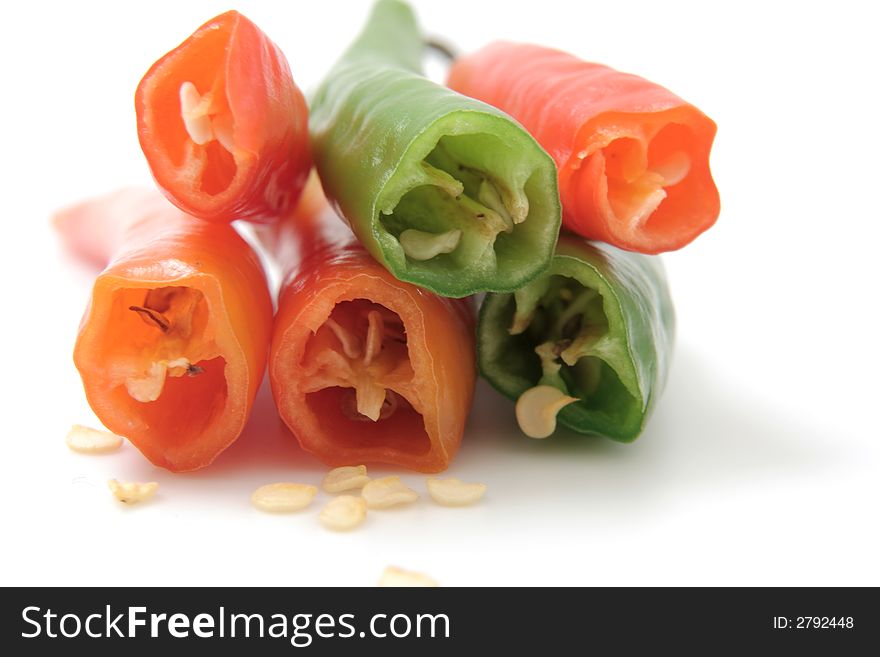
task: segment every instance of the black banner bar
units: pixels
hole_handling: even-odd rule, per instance
[[[385,654],[450,655],[450,650],[474,651],[489,646],[494,654],[583,654],[605,646],[620,654],[649,646],[714,654],[719,650],[776,650],[847,655],[878,644],[880,612],[876,589],[803,588],[781,589],[636,589],[433,589],[247,588],[186,589],[149,588],[21,589],[4,589],[0,620],[5,655],[19,655],[36,648],[39,654],[61,654],[62,649],[81,649],[91,655],[115,655],[142,647],[168,654],[192,654],[192,649],[232,647],[265,656],[296,653],[335,654],[351,650],[381,651]]]

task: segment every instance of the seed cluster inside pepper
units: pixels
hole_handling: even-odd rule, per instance
[[[523,226],[532,231],[532,215],[544,217],[548,211],[544,198],[538,191],[542,178],[537,162],[533,168],[517,158],[514,150],[495,135],[475,132],[470,134],[443,135],[416,165],[404,164],[389,180],[386,190],[393,190],[380,199],[380,221],[385,230],[396,238],[406,258],[408,272],[426,276],[449,269],[498,271],[498,259],[517,253],[522,239],[517,227]]]
[[[235,176],[237,167],[234,156],[233,136],[234,132],[234,119],[220,84],[222,80],[217,78],[210,89],[202,95],[191,81],[184,81],[179,89],[181,119],[189,139],[181,142],[183,146],[183,153],[179,165],[184,169],[192,169],[200,172],[199,189],[210,195],[218,194],[226,189]]]
[[[514,311],[508,332],[527,343],[535,357],[531,360],[532,378],[538,386],[551,386],[577,399],[586,407],[609,408],[609,401],[624,399],[629,403],[638,398],[638,391],[628,390],[611,364],[619,346],[609,331],[608,321],[603,308],[603,299],[599,292],[570,277],[560,275],[544,276],[513,294]]]
[[[421,420],[419,399],[414,386],[414,373],[409,357],[403,324],[398,315],[381,305],[361,299],[337,303],[330,316],[308,342],[301,365],[308,384],[304,389],[310,404],[329,410],[359,424],[352,428],[358,433],[383,429],[379,427],[372,429],[371,425],[377,424],[415,421],[411,439],[413,448],[421,449],[427,439],[423,428],[418,429]]]
[[[171,286],[151,289],[124,289],[119,291],[113,306],[114,323],[119,322],[125,328],[108,334],[107,355],[117,382],[134,401],[149,404],[159,400],[169,380],[203,375],[207,366],[206,362],[219,357],[219,349],[209,334],[209,310],[203,294],[199,291],[186,287]]]
[[[411,189],[404,194],[390,214],[383,213],[382,220],[386,228],[397,237],[407,257],[418,262],[446,255],[459,267],[466,267],[474,263],[495,258],[494,243],[499,234],[512,232],[515,226],[527,220],[529,213],[529,201],[524,189],[525,180],[508,180],[489,173],[491,167],[480,154],[498,148],[497,139],[485,134],[443,136],[426,158],[419,163],[418,175],[412,178]]]
[[[663,226],[671,214],[671,220],[675,222],[676,199],[680,194],[676,187],[686,179],[691,167],[691,161],[688,152],[695,136],[687,126],[675,124],[653,125],[644,122],[637,126],[619,127],[617,134],[607,136],[577,155],[582,161],[572,179],[597,177],[599,186],[605,185],[609,213],[622,225],[649,230],[654,226]]]

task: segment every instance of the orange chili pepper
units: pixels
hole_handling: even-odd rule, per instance
[[[269,370],[273,393],[281,416],[303,447],[331,467],[366,462],[391,463],[422,472],[444,471],[459,447],[472,400],[475,380],[474,325],[473,308],[468,300],[443,298],[395,278],[360,246],[348,228],[334,217],[314,177],[296,211],[283,223],[263,228],[263,237],[285,269],[270,351]]]
[[[185,212],[207,220],[226,221],[243,218],[258,221],[272,220],[294,207],[311,167],[308,132],[308,111],[304,97],[295,84],[283,53],[257,26],[236,11],[229,11],[205,23],[179,46],[158,60],[140,81],[135,98],[140,144],[156,181],[168,198]]]
[[[65,241],[78,255],[97,261],[115,256],[94,283],[91,299],[80,326],[73,356],[90,406],[108,429],[127,438],[153,463],[173,471],[188,471],[206,466],[241,434],[263,375],[272,322],[272,307],[264,274],[256,254],[231,226],[200,221],[180,212],[154,191],[128,189],[63,210],[54,220]]]
[[[719,196],[709,168],[709,154],[716,131],[715,123],[698,109],[662,87],[641,78],[581,60],[569,54],[545,47],[499,42],[454,62],[448,80],[449,87],[498,107],[520,121],[555,160],[558,167],[564,226],[580,235],[629,250],[652,254],[682,248],[714,224],[720,211]]]

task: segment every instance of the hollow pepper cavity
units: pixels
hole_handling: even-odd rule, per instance
[[[261,227],[259,236],[285,271],[270,351],[269,374],[279,414],[304,448],[332,467],[364,462],[389,463],[424,472],[444,471],[459,448],[472,400],[476,375],[473,309],[470,300],[444,298],[394,278],[367,253],[344,224],[335,217],[314,178],[296,211],[280,224]]]
[[[55,224],[69,248],[81,257],[107,265],[94,283],[91,298],[80,325],[73,358],[81,377],[88,402],[102,423],[114,433],[127,437],[153,464],[175,471],[189,471],[208,465],[239,436],[244,427],[264,373],[272,320],[272,308],[265,276],[255,253],[230,225],[208,223],[183,214],[153,190],[128,189],[63,210],[55,216]]]
[[[559,184],[565,228],[591,239],[600,240],[628,250],[652,254],[682,248],[715,223],[720,210],[719,196],[709,168],[709,156],[716,129],[715,123],[701,111],[664,88],[645,79],[581,60],[561,51],[533,45],[499,42],[455,60],[447,80],[451,88],[500,108],[519,120],[553,157],[559,168]]]
[[[398,279],[414,283],[445,296],[460,297],[486,290],[513,291],[548,267],[561,220],[554,162],[525,130],[503,112],[431,82],[421,74],[423,42],[410,7],[397,0],[378,0],[362,33],[329,73],[312,100],[310,124],[315,161],[326,195],[369,252]]]
[[[237,219],[272,221],[295,205],[311,167],[308,131],[308,110],[304,97],[295,84],[284,54],[255,24],[236,11],[229,11],[207,22],[176,48],[159,59],[139,82],[135,98],[139,142],[155,179],[166,196],[185,212],[204,219],[225,222]]]
[[[517,401],[517,418],[522,429],[531,437],[542,438],[553,433],[556,421],[577,432],[602,435],[620,442],[629,442],[639,437],[665,384],[672,354],[675,318],[661,260],[565,234],[560,237],[555,256],[548,272],[513,294],[488,294],[481,308],[477,333],[478,362],[481,374],[501,393]]]

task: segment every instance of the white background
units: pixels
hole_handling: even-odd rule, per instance
[[[150,466],[130,444],[113,456],[87,457],[68,452],[63,439],[71,422],[95,423],[71,361],[72,344],[94,273],[63,256],[47,222],[53,208],[126,184],[151,182],[137,143],[132,93],[148,65],[229,4],[209,2],[15,4],[0,24],[2,239],[2,461],[0,465],[0,584],[372,585],[388,563],[426,572],[445,585],[880,584],[878,565],[878,272],[878,47],[868,3],[550,2],[417,2],[422,25],[468,51],[499,37],[553,45],[659,82],[705,110],[720,126],[712,161],[724,208],[717,226],[684,250],[664,256],[678,310],[679,337],[672,379],[649,429],[633,446],[574,436],[536,442],[517,434],[510,404],[481,384],[464,444],[449,475],[489,484],[482,504],[461,511],[435,507],[426,499],[407,509],[373,513],[360,530],[339,536],[317,526],[317,507],[293,516],[264,515],[249,506],[249,494],[259,484],[281,480],[318,483],[326,468],[299,450],[279,422],[265,389],[245,435],[212,466],[197,473],[176,476]],[[299,86],[310,89],[356,33],[369,7],[366,3],[241,2],[236,5],[284,48]],[[109,478],[160,481],[158,498],[139,508],[121,508],[105,487]],[[423,477],[405,474],[404,479],[423,492]]]

